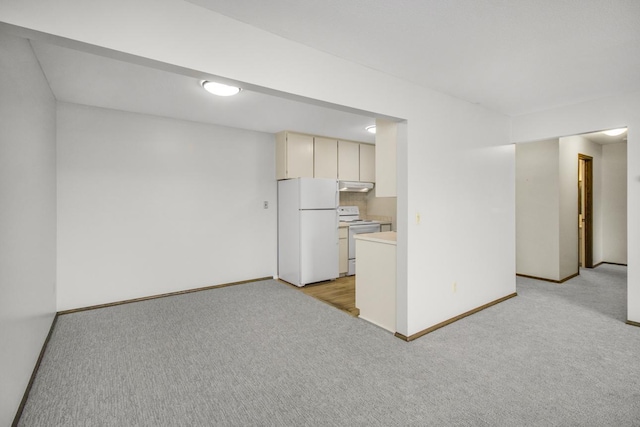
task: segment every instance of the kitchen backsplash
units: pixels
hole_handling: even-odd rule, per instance
[[[361,218],[366,218],[367,212],[367,204],[366,193],[352,192],[340,192],[340,206],[358,206],[360,213]]]
[[[364,219],[393,222],[391,221],[393,220],[392,216],[386,216],[369,214],[367,210],[367,193],[351,192],[340,192],[340,206],[358,206],[360,213],[360,217]]]

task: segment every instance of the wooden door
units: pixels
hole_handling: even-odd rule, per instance
[[[579,236],[579,254],[580,266],[587,268],[593,268],[593,157],[582,154],[578,154],[578,206]]]

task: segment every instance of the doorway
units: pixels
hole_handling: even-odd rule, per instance
[[[579,267],[586,268],[593,268],[593,157],[582,154],[578,154],[578,230],[579,236],[578,240],[579,244]]]

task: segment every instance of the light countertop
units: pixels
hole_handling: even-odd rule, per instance
[[[396,239],[397,233],[392,231],[385,232],[372,233],[358,234],[354,235],[355,239],[362,240],[379,243],[394,245],[396,245]]]
[[[392,225],[392,222],[390,221],[369,220],[368,220],[366,220],[375,224],[386,225]],[[350,223],[341,221],[340,223],[339,221],[339,227],[347,227],[351,224]]]

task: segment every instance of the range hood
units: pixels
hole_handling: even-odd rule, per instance
[[[374,184],[370,182],[346,181],[339,181],[339,191],[344,192],[367,192],[374,188]]]

